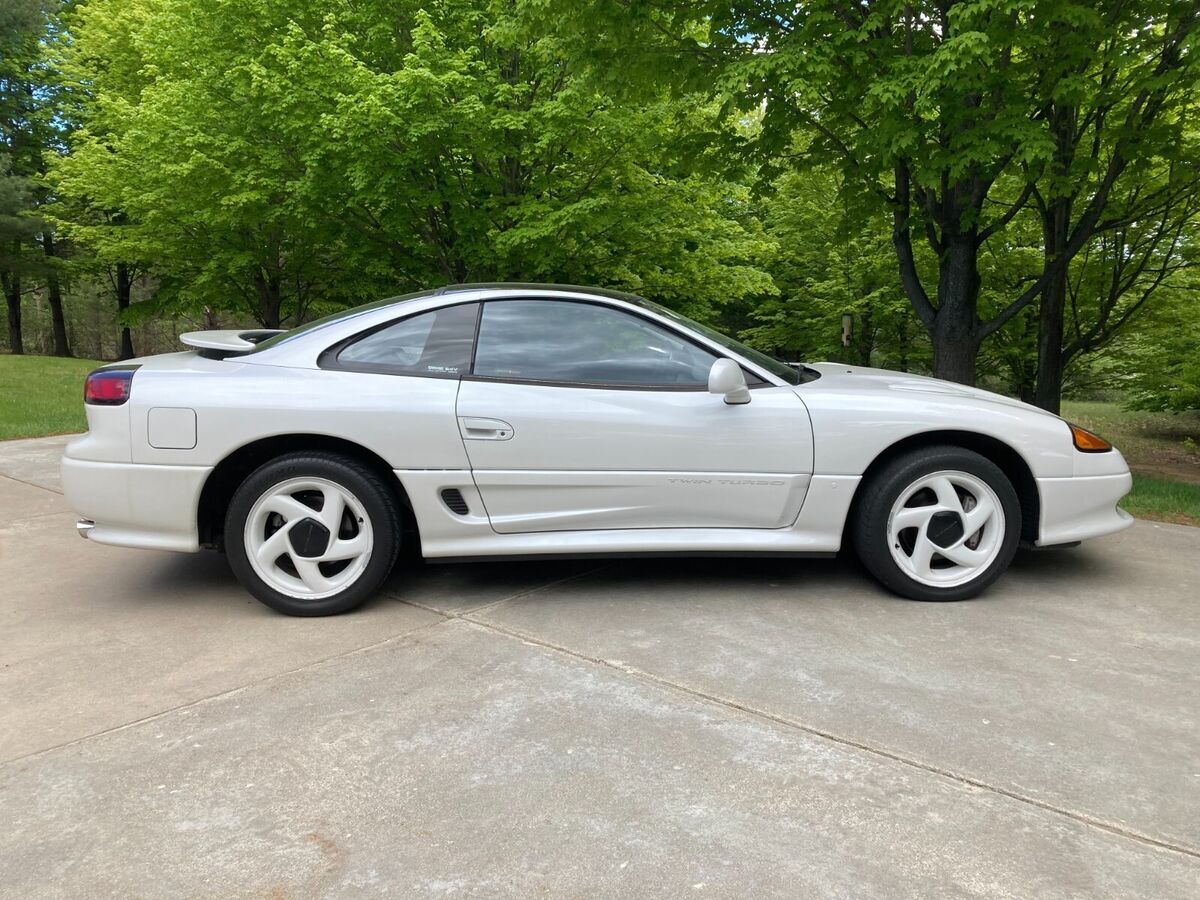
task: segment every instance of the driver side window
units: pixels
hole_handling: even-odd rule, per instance
[[[581,302],[530,300],[499,300],[484,304],[475,355],[473,375],[496,379],[582,385],[648,387],[690,390],[706,390],[709,371],[717,357],[671,332],[637,316],[606,306]]]

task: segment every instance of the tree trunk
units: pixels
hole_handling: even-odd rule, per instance
[[[1043,289],[1040,297],[1037,380],[1034,401],[1040,407],[1057,415],[1060,408],[1065,365],[1063,346],[1065,309],[1067,300],[1068,268],[1065,264],[1058,269]],[[1071,233],[1073,198],[1069,193],[1057,197],[1051,196],[1042,209],[1043,251],[1045,263],[1052,263],[1066,252]],[[1052,172],[1058,182],[1066,184],[1070,174],[1078,115],[1074,107],[1055,105],[1050,114],[1050,127],[1056,144]]]
[[[21,313],[21,279],[19,273],[13,271],[8,273],[4,280],[5,293],[6,297],[9,341],[10,353],[21,356],[24,352]]]
[[[128,264],[118,263],[116,269],[116,279],[117,301],[119,313],[124,313],[131,304],[132,280]],[[132,340],[131,331],[127,324],[122,323],[118,359],[130,359],[135,357],[135,353]]]
[[[870,367],[874,348],[874,331],[872,323],[872,314],[869,307],[860,314],[858,322],[858,334],[855,342],[856,348],[857,364],[864,367]]]
[[[1039,308],[1037,381],[1033,399],[1037,406],[1056,414],[1060,411],[1060,407],[1065,368],[1065,359],[1063,351],[1064,323],[1069,271],[1067,266],[1062,266],[1054,275],[1042,291]],[[1057,259],[1064,250],[1069,237],[1072,203],[1070,197],[1063,197],[1048,204],[1043,217],[1044,256],[1048,262]]]
[[[1033,401],[1039,407],[1055,414],[1059,414],[1065,367],[1063,348],[1065,285],[1066,275],[1065,271],[1048,283],[1042,294],[1039,319],[1037,378]]]
[[[897,339],[899,351],[899,355],[896,367],[899,371],[907,373],[909,369],[910,337],[907,318],[902,316],[897,324]]]
[[[66,327],[58,271],[51,262],[47,272],[47,283],[48,301],[51,311],[53,335],[53,352],[55,356],[70,357],[71,353]],[[53,260],[56,255],[56,248],[52,233],[47,228],[43,233],[43,249],[48,260]]]
[[[1036,353],[1036,336],[1037,322],[1032,310],[1026,310],[1015,320],[1011,333],[1015,346],[1007,361],[1011,374],[1009,381],[1009,392],[1015,395],[1024,403],[1034,404],[1037,378]],[[1027,352],[1031,340],[1034,344],[1033,352]]]
[[[978,267],[978,245],[974,233],[956,236],[947,236],[939,267],[938,308],[931,332],[933,347],[933,373],[935,377],[973,386],[976,380],[976,359],[979,347],[977,305],[981,282]]]
[[[275,274],[268,278],[259,273],[255,277],[255,284],[258,295],[259,303],[258,320],[265,329],[276,329],[280,328],[282,302],[279,277]]]

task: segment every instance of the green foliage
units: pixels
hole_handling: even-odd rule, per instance
[[[83,123],[72,142],[72,153],[58,162],[51,177],[64,202],[59,211],[66,232],[93,249],[103,262],[151,265],[163,280],[159,302],[240,310],[276,325],[285,293],[298,310],[335,275],[328,229],[311,219],[297,189],[302,173],[291,162],[292,151],[269,116],[256,114],[256,89],[247,67],[262,41],[239,16],[253,8],[224,3],[203,17],[193,4],[99,0],[81,6],[71,24],[74,39],[61,47],[61,66]]]
[[[1149,311],[1137,329],[1117,344],[1119,362],[1122,369],[1122,386],[1129,394],[1131,406],[1138,409],[1182,412],[1200,410],[1200,319],[1200,275],[1190,270],[1179,282],[1166,291],[1168,298]]]
[[[45,287],[52,310],[55,353],[70,354],[62,312],[63,262],[52,231],[41,212],[49,196],[43,178],[46,157],[61,151],[67,121],[61,104],[56,80],[44,57],[44,43],[58,32],[58,10],[67,0],[48,0],[33,4],[21,0],[0,15],[0,282],[3,286],[7,311],[7,342],[11,352],[23,353],[22,305],[31,288]]]
[[[31,72],[36,68],[38,57],[38,37],[45,23],[43,3],[39,0],[7,0],[0,10],[0,271],[22,270],[28,265],[20,246],[37,231],[37,223],[28,216],[34,202],[34,186],[31,179],[44,142],[40,140],[38,107]]]
[[[928,342],[897,282],[891,246],[879,238],[887,230],[877,214],[850,207],[840,189],[840,177],[825,168],[781,175],[763,202],[766,231],[779,248],[769,269],[781,294],[761,300],[752,314],[758,324],[745,332],[746,338],[759,347],[796,359],[819,360],[828,359],[909,370],[928,367]],[[842,346],[844,314],[853,316],[850,347]]]
[[[46,4],[43,0],[7,0],[0,8],[0,46],[8,47],[13,36],[22,36],[37,32],[41,26]]]
[[[18,259],[12,251],[13,244],[28,239],[37,230],[36,221],[23,214],[32,208],[32,191],[29,179],[13,173],[8,155],[0,155],[0,268],[7,269],[14,267]]]
[[[191,0],[94,0],[80,8],[62,55],[85,124],[54,173],[72,233],[106,259],[146,262],[163,280],[163,299],[240,310],[268,324],[304,315],[310,306],[334,306],[418,286],[465,280],[569,280],[633,288],[699,314],[728,300],[772,289],[759,264],[771,244],[742,214],[747,190],[693,173],[689,140],[721,125],[717,109],[690,98],[624,106],[578,80],[552,40],[536,33],[511,4],[489,0],[454,0],[331,7],[315,0],[208,5]]]
[[[86,0],[76,3],[11,0],[0,11],[0,182],[0,275],[30,302],[57,273],[125,284],[120,323],[143,326],[172,316],[284,325],[361,300],[456,280],[568,281],[632,288],[786,356],[842,360],[971,377],[1044,404],[1046,391],[1128,385],[1149,408],[1189,408],[1196,403],[1194,352],[1200,179],[1194,117],[1197,6],[1167,0],[1056,0],[842,3],[593,0],[393,0],[334,5],[320,0]],[[70,264],[41,257],[38,220],[57,223]],[[948,372],[938,350],[952,344],[964,366]],[[841,345],[841,317],[853,315],[852,346]]]
[[[892,217],[893,242],[904,292],[933,340],[935,374],[970,382],[981,343],[1039,300],[1051,312],[1039,319],[1036,339],[1043,351],[1038,378],[1048,379],[1056,400],[1062,369],[1060,313],[1066,301],[1060,274],[1075,255],[1134,208],[1139,218],[1159,202],[1155,192],[1136,189],[1147,171],[1162,167],[1195,172],[1194,153],[1181,138],[1200,75],[1195,43],[1200,13],[1195,4],[1148,0],[1117,4],[1088,0],[917,2],[898,0],[848,6],[840,0],[642,3],[603,0],[583,5],[562,0],[534,0],[573,22],[579,53],[591,42],[595,69],[618,45],[628,50],[629,67],[670,72],[685,88],[706,79],[731,103],[762,120],[752,145],[768,176],[801,163],[835,166],[842,172],[841,195],[856,202],[869,198]],[[1012,278],[1007,262],[998,279],[989,279],[985,247],[1005,252],[1030,218],[1043,226],[1042,247],[1024,278]],[[807,136],[803,155],[792,152],[798,133]],[[936,263],[932,270],[920,261],[921,244]]]

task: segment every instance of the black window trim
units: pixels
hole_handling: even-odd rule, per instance
[[[612,382],[575,382],[483,375],[475,374],[476,356],[484,306],[491,303],[501,303],[514,301],[557,302],[595,306],[620,312],[641,320],[678,338],[717,359],[727,358],[679,329],[672,323],[664,323],[636,308],[627,308],[604,300],[567,296],[560,297],[554,296],[536,297],[513,295],[501,297],[479,299],[480,309],[476,322],[475,340],[472,347],[471,362],[468,374],[460,376],[461,380],[486,383],[499,383],[580,389],[669,392],[674,393],[707,393],[707,385],[639,384]],[[739,362],[750,390],[776,386]]]
[[[476,309],[474,329],[467,372],[473,367],[475,351],[483,303],[478,299],[443,305],[412,312],[373,326],[341,340],[321,351],[317,358],[317,364],[319,368],[328,370],[407,377],[428,378],[444,380],[461,380],[465,374],[433,373],[416,372],[407,367],[377,363],[365,363],[343,362],[338,358],[340,353],[349,346],[397,324],[427,314],[434,314],[453,307],[474,305]]]
[[[558,297],[554,296],[538,297],[511,295],[492,298],[477,298],[411,312],[377,324],[340,340],[321,351],[317,358],[318,368],[326,370],[434,379],[516,384],[580,389],[701,393],[707,391],[707,385],[659,385],[595,382],[572,382],[480,375],[475,374],[476,355],[485,304],[519,301],[574,303],[601,307],[624,313],[665,331],[717,359],[729,357],[700,342],[673,323],[660,321],[634,307],[619,306],[602,298],[593,299],[568,296]],[[344,348],[404,321],[453,307],[471,305],[476,306],[475,321],[468,370],[461,374],[422,373],[403,367],[384,364],[342,362],[338,357]],[[739,363],[750,390],[777,386],[743,364]]]
[[[698,393],[707,392],[707,386],[642,384],[602,382],[572,382],[469,374],[462,376],[460,380],[485,383],[498,383],[522,385],[581,389],[639,391],[686,393]]]

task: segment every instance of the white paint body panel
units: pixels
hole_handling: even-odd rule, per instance
[[[862,473],[882,450],[906,438],[933,431],[961,431],[993,437],[1015,450],[1024,460],[1035,477],[1062,477],[1072,475],[1075,457],[1085,456],[1074,449],[1068,427],[1062,420],[1039,409],[993,393],[933,379],[876,369],[822,363],[813,367],[823,375],[819,380],[795,388],[809,410],[816,439],[815,471],[823,474]]]
[[[796,520],[810,476],[761,473],[556,470],[552,471],[474,470],[474,478],[494,529],[500,533],[513,533],[620,528],[780,528]],[[759,502],[745,502],[749,494]]]
[[[1128,469],[1119,453],[1085,454],[1075,450],[1063,420],[1007,398],[935,380],[872,369],[820,364],[820,379],[792,387],[747,359],[648,310],[638,311],[762,377],[746,405],[729,405],[708,392],[565,387],[351,372],[321,368],[319,354],[338,342],[380,324],[443,305],[509,297],[577,298],[633,310],[630,302],[573,289],[473,288],[365,309],[249,355],[216,360],[190,351],[141,359],[125,406],[88,406],[88,433],[69,443],[63,463],[64,494],[79,514],[95,522],[90,539],[121,545],[190,551],[199,548],[198,504],[213,469],[242,447],[276,437],[285,450],[313,435],[347,441],[379,458],[404,485],[421,533],[422,552],[430,558],[522,555],[661,552],[824,553],[837,552],[852,499],[872,461],[899,441],[931,432],[978,434],[1002,442],[1018,454],[1036,480],[1040,498],[1039,544],[1065,543],[1116,531],[1129,523],[1115,505],[1130,485]],[[444,488],[458,488],[468,505],[468,515],[452,513],[439,496]],[[194,435],[180,411],[194,411]]]
[[[147,442],[152,448],[159,449],[190,450],[195,448],[197,439],[196,418],[195,410],[188,408],[156,407],[149,410],[147,414]]]
[[[1132,476],[1127,472],[1118,474],[1039,479],[1038,484],[1041,497],[1041,517],[1038,545],[1051,545],[1069,543],[1122,529],[1132,524],[1133,517],[1117,508],[1116,504],[1132,487]]]
[[[734,406],[706,391],[617,390],[466,380],[458,390],[458,417],[502,419],[513,429],[503,440],[464,440],[474,479],[496,531],[506,533],[619,528],[778,528],[792,523],[800,510],[812,463],[812,436],[803,402],[788,388],[770,387],[754,391],[754,402]]]
[[[184,345],[201,349],[208,349],[242,351],[252,349],[256,344],[242,337],[244,330],[220,330],[184,333],[179,339]]]
[[[133,463],[215,466],[233,451],[256,440],[279,435],[319,435],[346,438],[372,451],[394,468],[467,468],[468,462],[453,412],[458,383],[452,379],[411,378],[297,367],[248,365],[238,359],[214,360],[187,353],[148,358],[135,375],[131,399],[124,407],[89,407],[95,417],[126,410],[130,424]],[[180,405],[185,399],[197,412],[197,440],[192,450],[165,450],[152,447],[145,438],[151,408]],[[73,444],[67,455],[76,455]]]
[[[642,528],[581,530],[499,534],[492,528],[486,515],[480,514],[479,494],[469,484],[469,472],[396,472],[412,499],[414,511],[421,524],[422,552],[428,558],[460,558],[516,556],[663,553],[738,553],[833,554],[840,548],[841,529],[859,479],[812,477],[800,517],[790,527],[773,529],[731,528]],[[438,497],[444,487],[459,487],[473,513],[461,517],[449,511]]]
[[[88,538],[101,543],[142,548],[193,552],[199,549],[196,513],[202,488],[210,470],[206,467],[129,464],[78,459],[68,455],[62,463],[62,483],[65,496],[78,514],[97,523]]]

